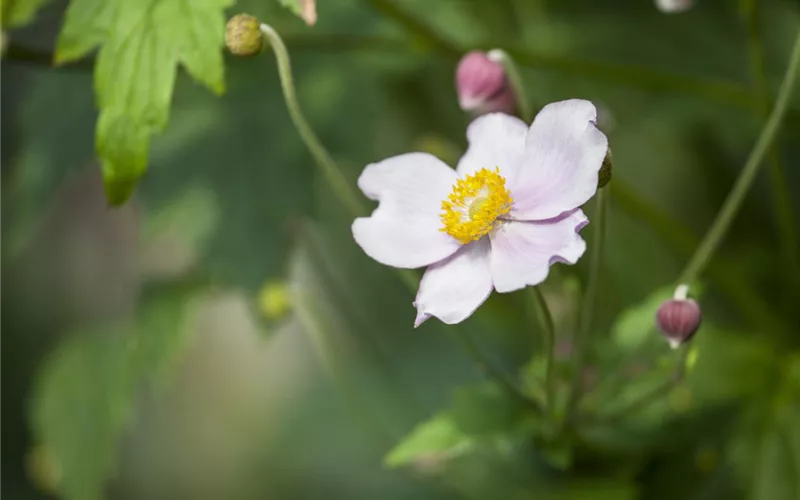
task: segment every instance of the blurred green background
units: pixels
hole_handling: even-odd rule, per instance
[[[542,351],[523,294],[495,295],[465,324],[449,328],[432,320],[414,331],[413,295],[393,272],[368,259],[352,241],[349,216],[325,184],[288,118],[272,53],[239,60],[225,54],[227,93],[216,98],[180,71],[168,127],[152,142],[149,169],[131,202],[118,209],[106,207],[95,151],[91,59],[54,69],[49,60],[67,2],[58,1],[44,8],[30,26],[9,32],[2,64],[2,428],[3,494],[16,499],[49,497],[59,491],[67,498],[192,498],[504,498],[625,499],[698,498],[788,500],[800,499],[800,321],[798,283],[785,262],[768,163],[702,283],[705,324],[696,337],[697,360],[685,384],[647,412],[575,438],[569,452],[547,449],[529,432],[506,426],[455,458],[436,456],[396,470],[383,466],[383,456],[416,425],[452,404],[479,421],[491,402],[453,394],[484,379],[458,341],[468,335],[494,364],[523,383]],[[645,366],[622,373],[622,388],[661,376],[666,352],[649,324],[654,309],[700,240],[755,142],[800,26],[800,3],[791,0],[701,1],[685,14],[665,15],[647,0],[320,0],[318,24],[311,29],[272,0],[240,0],[228,13],[253,13],[283,34],[293,59],[299,100],[315,130],[353,182],[368,162],[413,150],[429,150],[454,165],[464,148],[467,117],[459,110],[453,80],[456,62],[467,49],[503,47],[517,59],[534,106],[578,96],[596,102],[614,154],[615,165],[599,312],[592,330],[598,346],[592,360],[599,383],[592,404],[603,406],[625,390],[600,390],[609,370],[637,360]],[[794,235],[800,209],[800,98],[795,95],[775,153],[783,166]],[[586,274],[586,259],[573,268],[559,268],[544,287],[565,340],[574,328],[571,320]],[[763,54],[765,87],[754,86],[753,50]],[[637,357],[632,344],[652,341],[652,349]]]

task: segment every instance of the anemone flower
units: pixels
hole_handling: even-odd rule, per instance
[[[368,255],[382,264],[399,268],[418,268],[427,266],[413,305],[417,308],[416,327],[433,315],[448,324],[458,323],[469,317],[494,291],[504,293],[539,284],[546,279],[550,266],[557,262],[575,264],[586,250],[586,243],[578,233],[589,221],[580,207],[596,193],[599,171],[607,151],[607,138],[596,126],[596,108],[586,100],[569,100],[547,105],[538,114],[530,127],[517,118],[501,113],[486,114],[476,119],[467,128],[468,149],[454,170],[435,157],[425,153],[402,154],[367,166],[357,181],[364,195],[380,203],[370,216],[356,219],[351,227],[355,240]]]

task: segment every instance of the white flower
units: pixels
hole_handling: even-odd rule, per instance
[[[468,149],[455,171],[433,156],[425,153],[412,153],[396,156],[367,166],[358,180],[359,187],[370,198],[380,203],[371,216],[355,219],[352,228],[355,240],[370,257],[385,265],[401,268],[427,267],[414,304],[417,309],[415,327],[433,315],[449,325],[467,319],[495,290],[504,294],[545,280],[554,261],[573,264],[584,254],[587,245],[577,232],[589,222],[580,208],[597,191],[598,173],[607,151],[607,138],[595,126],[596,110],[592,103],[582,100],[569,100],[544,106],[529,128],[519,119],[500,113],[488,114],[474,120],[467,129]]]

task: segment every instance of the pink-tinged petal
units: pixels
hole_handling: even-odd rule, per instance
[[[423,276],[414,305],[417,309],[415,328],[433,315],[448,325],[458,323],[470,316],[490,295],[493,287],[490,270],[490,242],[484,238],[463,246],[458,252],[446,259],[430,266]]]
[[[449,193],[457,178],[455,171],[432,155],[421,153],[410,153],[393,157],[367,166],[358,180],[358,186],[371,199],[379,201],[379,205],[370,216],[355,219],[352,229],[355,240],[370,257],[383,264],[400,268],[417,268],[442,260],[456,251],[462,244],[439,229],[443,227],[440,219],[441,203]]]
[[[580,208],[554,219],[533,222],[523,221],[509,221],[490,234],[491,242],[491,273],[495,288],[499,292],[510,292],[531,285],[537,285],[545,280],[553,263],[558,262],[573,264],[582,256],[586,249],[586,243],[578,233],[589,221]]]
[[[546,105],[537,115],[527,135],[525,160],[513,184],[507,184],[515,202],[511,212],[512,217],[519,220],[542,220],[552,218],[581,206],[597,192],[598,173],[608,148],[607,138],[595,125],[597,113],[594,105],[589,101],[574,99]]]
[[[471,122],[467,129],[468,149],[459,162],[457,169],[459,177],[469,175],[483,168],[493,170],[498,166],[502,176],[506,178],[507,187],[517,175],[517,171],[522,162],[525,151],[525,140],[528,129],[524,122],[517,118],[503,113],[490,113],[477,118]]]

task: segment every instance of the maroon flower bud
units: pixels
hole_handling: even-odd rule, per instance
[[[456,73],[456,86],[460,106],[463,110],[478,114],[494,112],[503,112],[510,113],[514,111],[516,104],[513,92],[509,84],[505,70],[502,64],[483,52],[474,51],[464,55],[458,65]]]
[[[673,298],[662,303],[656,314],[656,324],[673,349],[678,347],[691,338],[700,326],[702,314],[700,307],[696,301],[687,297],[688,287],[680,284],[677,288]]]

